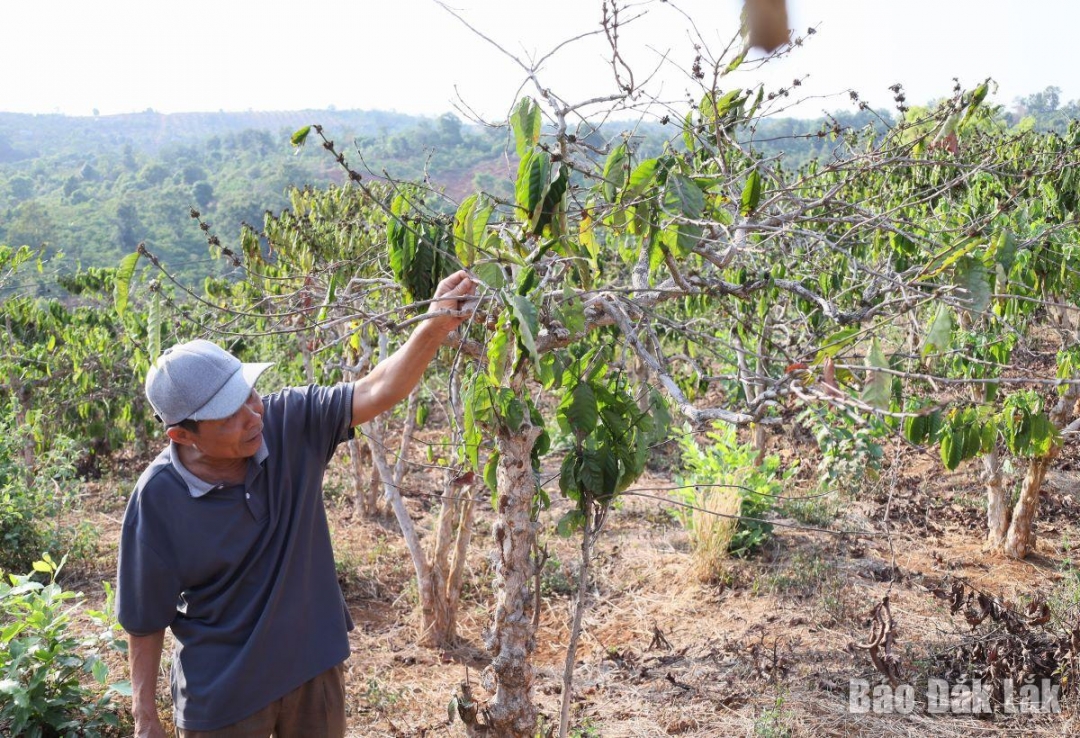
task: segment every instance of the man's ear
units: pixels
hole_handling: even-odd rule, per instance
[[[196,440],[195,436],[191,431],[179,426],[171,426],[166,429],[166,435],[174,442],[180,445],[194,445]]]

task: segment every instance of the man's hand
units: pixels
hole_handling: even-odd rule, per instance
[[[477,283],[463,270],[450,275],[439,283],[428,311],[431,317],[422,321],[403,346],[386,359],[379,362],[371,372],[354,384],[351,424],[355,426],[368,421],[406,397],[419,381],[423,373],[450,332],[454,330],[472,314],[475,300],[471,299]]]
[[[465,270],[460,270],[442,280],[436,288],[433,299],[429,307],[428,313],[457,313],[440,315],[424,322],[432,323],[443,332],[448,333],[454,330],[472,314],[475,301],[467,299],[474,294],[476,283]]]

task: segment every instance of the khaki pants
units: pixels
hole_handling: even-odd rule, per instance
[[[321,674],[242,721],[223,728],[211,731],[196,731],[177,729],[178,738],[268,738],[272,735],[276,738],[343,738],[345,734],[345,711],[344,668],[343,663]]]

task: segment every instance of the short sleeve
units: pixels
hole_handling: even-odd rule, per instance
[[[163,630],[173,622],[177,614],[177,603],[182,590],[174,568],[168,565],[154,548],[147,543],[140,528],[137,510],[137,493],[130,504],[122,532],[118,562],[116,612],[118,622],[129,633],[136,636],[147,635]]]
[[[283,390],[273,401],[283,403],[282,430],[287,444],[303,444],[311,452],[328,463],[339,444],[353,437],[351,424],[353,388],[353,383],[341,383],[333,386],[313,385]],[[302,427],[291,419],[303,417]]]

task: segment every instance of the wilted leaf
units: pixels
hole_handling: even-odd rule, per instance
[[[948,350],[951,344],[951,336],[953,328],[952,311],[950,307],[944,304],[940,304],[923,344],[922,352],[923,356],[933,353],[940,353]]]
[[[888,374],[876,370],[888,368],[888,363],[876,338],[872,342],[870,351],[866,359],[866,365],[870,370],[862,394],[863,401],[870,405],[880,409],[888,409],[890,402],[891,379]]]

